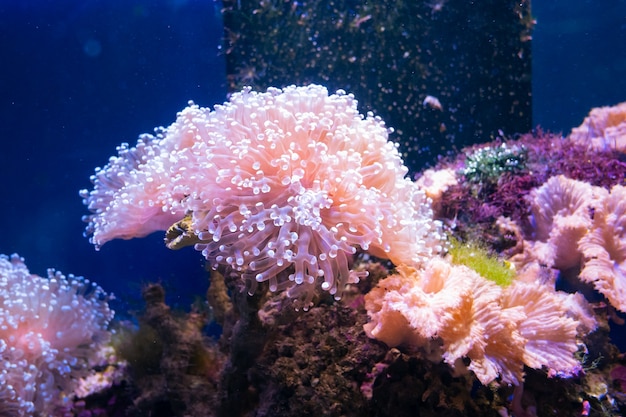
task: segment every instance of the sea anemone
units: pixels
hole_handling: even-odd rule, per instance
[[[580,280],[593,284],[597,290],[605,296],[613,306],[621,311],[626,313],[626,186],[617,185],[612,188],[610,193],[596,209],[594,215],[593,224],[589,233],[580,239],[579,246],[584,258],[584,266],[580,274]]]
[[[484,194],[494,189],[503,174],[508,173],[514,174],[524,171],[527,157],[527,150],[521,145],[515,144],[511,146],[506,143],[501,143],[498,145],[488,145],[479,147],[469,154],[466,158],[463,169],[459,172],[476,191],[478,195]]]
[[[323,86],[311,85],[306,87],[271,88],[265,93],[257,93],[248,88],[232,95],[230,101],[212,110],[191,104],[179,114],[176,122],[155,137],[143,135],[135,149],[122,144],[118,155],[92,177],[94,190],[80,192],[93,214],[86,217],[91,240],[97,247],[114,238],[138,237],[157,230],[166,230],[186,216],[196,249],[201,251],[213,268],[225,267],[242,275],[251,294],[260,282],[269,282],[270,290],[286,289],[303,300],[306,309],[318,287],[339,297],[347,284],[357,281],[364,274],[351,271],[352,256],[360,249],[397,263],[418,264],[443,249],[439,223],[432,220],[432,211],[428,197],[409,179],[396,145],[388,140],[389,130],[378,117],[359,115],[355,98],[341,90],[331,96]]]
[[[80,277],[66,276],[49,269],[47,278],[31,275],[22,259],[16,255],[9,257],[0,254],[0,393],[0,412],[7,410],[17,410],[17,416],[53,415],[54,410],[63,405],[63,398],[72,395],[79,378],[86,376],[98,357],[98,349],[109,340],[108,324],[114,315],[107,305],[108,297],[100,287]]]

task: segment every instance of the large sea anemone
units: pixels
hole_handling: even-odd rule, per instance
[[[269,282],[270,291],[286,289],[309,304],[317,287],[339,297],[346,284],[357,281],[360,275],[350,270],[353,256],[359,249],[397,263],[417,264],[441,250],[440,224],[433,221],[429,198],[407,177],[407,170],[394,143],[388,140],[389,129],[376,116],[359,114],[355,97],[342,91],[329,95],[324,87],[311,85],[306,87],[273,88],[258,94],[249,88],[232,95],[230,101],[211,110],[192,104],[179,114],[175,123],[155,136],[141,136],[137,147],[121,146],[118,155],[92,177],[94,190],[80,192],[92,213],[86,218],[91,241],[98,247],[110,239],[140,237],[157,230],[164,230],[186,217],[191,240],[215,269],[221,266],[241,274],[247,283],[249,293],[254,292],[258,282]]]

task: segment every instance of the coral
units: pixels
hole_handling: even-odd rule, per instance
[[[601,107],[592,109],[581,125],[573,129],[568,138],[577,144],[599,150],[615,149],[622,152],[626,151],[626,101],[613,106]]]
[[[443,302],[437,303],[439,294],[451,291],[450,286],[443,287],[438,281],[437,293],[429,299],[425,290],[417,286],[413,275],[416,271],[412,268],[400,266],[396,273],[382,280],[365,297],[365,305],[371,320],[363,328],[369,337],[379,340],[391,347],[403,345],[420,346],[425,346],[436,333],[440,325],[439,320],[441,311],[448,306],[443,303],[447,300],[445,296],[440,297]],[[410,330],[412,322],[421,325],[421,332],[416,334]],[[425,277],[424,286],[428,286],[431,275],[435,280],[440,276],[436,274],[430,274]],[[440,309],[429,308],[431,303]],[[453,297],[447,298],[454,304]],[[405,312],[413,314],[408,316]]]
[[[6,414],[15,416],[51,415],[62,406],[64,397],[72,396],[80,378],[89,375],[91,367],[97,365],[99,349],[109,340],[110,334],[107,327],[114,314],[108,305],[109,298],[99,286],[85,279],[71,275],[67,276],[50,269],[46,278],[30,274],[22,258],[17,255],[8,256],[0,255],[0,391],[0,410],[14,410]]]
[[[433,220],[429,199],[409,178],[396,145],[388,140],[389,131],[378,117],[359,115],[355,98],[341,91],[330,96],[324,87],[311,85],[306,87],[271,88],[265,93],[256,93],[247,88],[213,111],[190,104],[169,128],[160,130],[156,137],[144,135],[133,149],[124,143],[105,167],[92,176],[93,191],[82,190],[81,195],[92,213],[86,219],[91,240],[97,247],[112,239],[138,237],[154,231],[170,229],[174,247],[179,247],[178,239],[188,240],[191,233],[197,238],[196,249],[201,251],[214,268],[224,266],[239,272],[247,282],[249,293],[253,293],[259,282],[269,282],[270,290],[288,289],[290,294],[301,299],[305,308],[309,306],[316,288],[322,288],[339,298],[346,284],[355,282],[364,275],[349,270],[353,255],[359,248],[397,263],[418,264],[441,250],[440,225]],[[179,223],[186,215],[191,217],[190,222]]]
[[[595,186],[601,186],[608,189],[614,185],[623,183],[626,178],[626,165],[619,151],[612,149],[599,150],[558,135],[539,131],[523,135],[519,139],[528,150],[528,156],[529,160],[528,167],[533,176],[540,185],[552,176],[563,175],[569,178],[586,182]]]
[[[529,214],[526,197],[532,190],[541,186],[550,178],[562,175],[568,178],[608,189],[617,184],[626,184],[626,165],[620,153],[612,149],[598,150],[578,144],[559,135],[548,133],[539,129],[534,132],[522,135],[515,139],[506,140],[507,149],[524,148],[524,164],[518,165],[519,170],[505,171],[487,186],[482,183],[463,181],[447,189],[438,201],[436,212],[441,220],[456,226],[455,233],[464,238],[487,241],[502,250],[502,242],[498,242],[497,235],[492,239],[497,232],[493,227],[493,222],[503,215],[521,224],[525,222]],[[473,154],[477,147],[462,150],[456,157],[443,158],[435,169],[438,171],[451,169],[461,173],[467,158],[466,154]],[[501,145],[502,141],[495,141],[484,145],[491,149],[496,149]]]
[[[525,247],[530,253],[527,258],[534,259],[550,267],[565,269],[578,266],[581,260],[581,254],[578,248],[578,242],[587,232],[591,226],[592,220],[592,215],[606,194],[606,190],[581,181],[573,180],[560,175],[551,178],[529,195],[528,200],[531,212],[529,236]]]
[[[173,185],[168,169],[172,162],[156,160],[160,154],[166,155],[178,148],[191,145],[191,134],[186,131],[187,137],[167,141],[151,135],[142,135],[134,148],[125,143],[117,147],[118,155],[110,158],[108,164],[103,168],[96,168],[95,173],[91,178],[95,188],[91,192],[80,190],[83,201],[94,214],[83,218],[89,223],[85,231],[86,235],[92,235],[90,240],[97,248],[113,238],[128,239],[145,236],[157,230],[166,230],[185,215],[185,209],[175,202],[184,198],[184,189],[175,194],[171,189]]]
[[[581,365],[574,354],[578,349],[577,341],[579,321],[569,317],[568,304],[563,302],[563,295],[556,292],[550,287],[533,283],[516,281],[505,290],[502,304],[505,309],[520,307],[523,311],[525,318],[519,322],[517,327],[520,334],[525,340],[523,363],[532,368],[538,369],[545,368],[560,376],[571,376],[581,372]]]
[[[465,240],[482,240],[493,235],[495,239],[489,239],[489,243],[496,244],[497,237],[493,224],[496,219],[502,216],[518,219],[525,215],[526,208],[523,197],[534,187],[540,184],[529,172],[529,153],[524,144],[513,141],[505,143],[497,141],[485,145],[464,149],[455,159],[443,158],[436,168],[436,171],[454,170],[459,177],[457,184],[449,186],[438,199],[435,208],[440,220],[448,224],[455,230],[455,234]]]
[[[500,143],[502,144],[492,146],[488,145],[479,147],[467,156],[463,168],[460,172],[470,184],[474,186],[479,194],[492,189],[497,183],[503,174],[508,173],[518,173],[524,171],[527,157],[525,148],[521,145],[507,145],[507,143]]]
[[[436,361],[441,358],[460,373],[465,367],[463,359],[469,359],[467,366],[484,385],[499,379],[506,384],[519,385],[523,380],[523,366],[548,369],[558,376],[570,376],[580,370],[573,354],[578,348],[578,321],[569,304],[571,300],[547,286],[515,281],[504,289],[464,266],[450,264],[445,259],[432,258],[422,270],[399,268],[399,273],[382,280],[365,298],[370,322],[363,327],[369,336],[385,342],[389,346],[405,346],[425,352],[427,356]]]
[[[422,271],[411,269],[399,269],[399,273],[381,281],[365,298],[370,322],[363,326],[368,336],[381,340],[389,346],[407,345],[430,352],[433,358],[442,357],[453,367],[461,366],[457,360],[466,357],[472,359],[469,366],[484,385],[494,380],[501,374],[507,383],[517,383],[521,376],[521,362],[509,363],[521,357],[523,346],[522,339],[510,324],[521,318],[516,311],[503,311],[499,304],[501,288],[464,266],[453,265],[442,259],[432,258]]]
[[[579,246],[584,258],[584,265],[579,278],[585,282],[593,283],[596,289],[606,297],[613,306],[621,311],[626,313],[626,187],[617,184],[611,190],[609,195],[595,208],[592,227],[588,234],[580,239]]]
[[[524,350],[524,341],[517,328],[518,323],[523,320],[523,316],[518,309],[504,309],[501,305],[502,289],[494,283],[485,279],[476,273],[462,266],[455,266],[452,273],[470,282],[470,292],[462,294],[462,303],[457,308],[449,309],[443,312],[443,324],[437,335],[443,340],[444,353],[443,357],[446,362],[455,368],[460,368],[463,358],[470,358],[469,368],[482,384],[488,384],[500,376],[502,383],[518,385],[523,379],[521,358]]]

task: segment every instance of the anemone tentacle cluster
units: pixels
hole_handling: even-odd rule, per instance
[[[93,191],[80,191],[92,214],[86,217],[91,241],[98,247],[111,239],[140,237],[169,227],[188,215],[196,249],[201,251],[214,268],[225,266],[241,274],[248,284],[248,292],[254,292],[258,282],[268,282],[272,291],[286,289],[309,304],[315,288],[322,288],[339,297],[346,284],[357,281],[360,275],[350,270],[353,255],[360,249],[397,263],[416,264],[441,251],[442,239],[440,224],[433,220],[429,198],[410,180],[395,143],[388,140],[389,130],[379,117],[359,114],[355,97],[342,91],[329,95],[325,87],[310,85],[305,87],[270,88],[264,93],[253,92],[249,87],[232,95],[230,101],[211,110],[192,103],[179,114],[175,123],[153,136],[143,135],[135,147],[123,144],[105,167],[92,176]]]
[[[110,334],[107,327],[114,314],[108,305],[109,298],[100,287],[82,278],[71,275],[65,276],[59,272],[49,269],[47,278],[30,274],[22,258],[16,255],[9,257],[0,254],[0,415],[32,416],[37,415],[45,416],[54,414],[58,407],[62,407],[64,397],[72,395],[80,378],[87,376],[98,357],[98,349],[109,341]]]

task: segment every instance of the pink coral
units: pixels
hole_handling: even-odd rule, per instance
[[[364,297],[370,321],[364,327],[366,334],[393,347],[402,345],[422,349],[437,361],[439,357],[459,371],[464,369],[463,359],[470,359],[468,367],[484,385],[499,378],[504,383],[518,385],[523,381],[523,366],[548,369],[561,376],[574,375],[580,368],[573,354],[578,348],[579,332],[592,330],[587,325],[595,327],[593,320],[583,323],[582,308],[575,301],[547,286],[519,281],[504,289],[465,266],[453,265],[443,258],[433,258],[425,264],[423,269],[399,268],[399,273],[384,279]]]
[[[351,258],[358,248],[399,263],[417,264],[441,250],[441,236],[438,223],[433,221],[429,199],[409,179],[396,145],[388,140],[389,131],[380,119],[369,114],[365,117],[359,114],[355,98],[341,91],[331,95],[321,86],[311,85],[306,87],[271,88],[265,93],[256,93],[247,88],[213,111],[192,104],[179,114],[176,122],[156,137],[143,136],[135,149],[122,144],[118,155],[92,177],[94,190],[80,192],[93,214],[87,217],[92,242],[99,246],[112,239],[137,237],[166,228],[189,214],[192,234],[200,241],[196,245],[214,268],[223,265],[241,273],[253,293],[258,282],[268,281],[272,290],[289,289],[291,294],[301,296],[309,304],[315,287],[320,287],[339,297],[345,285],[358,280],[357,274],[350,270]]]
[[[578,248],[578,240],[587,233],[591,225],[593,209],[598,206],[606,194],[606,190],[599,187],[595,187],[585,182],[574,180],[560,175],[551,178],[539,188],[534,189],[528,197],[531,207],[532,214],[531,221],[531,235],[529,241],[525,243],[525,250],[530,251],[524,255],[550,267],[565,269],[578,266],[581,260],[581,254]]]
[[[400,269],[400,274],[382,280],[365,298],[370,322],[363,326],[369,337],[381,340],[390,346],[409,345],[437,354],[453,367],[464,367],[459,359],[471,358],[469,369],[473,371],[482,383],[487,384],[501,375],[507,383],[516,383],[521,377],[523,342],[515,328],[516,320],[522,317],[517,310],[503,311],[499,303],[502,292],[501,288],[464,266],[453,265],[441,258],[434,258],[425,264],[424,269]]]
[[[617,184],[611,190],[610,194],[606,197],[601,205],[596,208],[593,220],[593,225],[589,233],[580,240],[579,247],[584,257],[584,266],[580,274],[580,279],[586,282],[593,283],[596,289],[606,297],[613,306],[621,311],[626,313],[626,187]]]
[[[458,275],[458,279],[465,279],[471,283],[471,292],[465,295],[461,308],[446,311],[443,316],[443,325],[439,335],[443,339],[445,351],[443,357],[446,362],[457,367],[465,357],[470,359],[469,368],[483,384],[488,384],[500,376],[503,382],[509,384],[518,384],[522,379],[522,369],[521,358],[524,348],[524,342],[517,329],[518,323],[523,317],[518,309],[503,309],[501,305],[502,288],[466,267],[454,265],[454,275]]]
[[[626,151],[626,101],[613,106],[601,107],[592,109],[581,125],[573,129],[568,138],[578,144],[598,150],[614,149],[622,152]]]
[[[460,274],[451,274],[453,266],[443,260],[436,258],[427,262],[424,271],[404,266],[398,266],[397,273],[380,281],[365,297],[366,307],[371,320],[363,327],[368,336],[382,341],[391,347],[402,345],[430,348],[431,339],[435,338],[441,330],[443,317],[446,311],[454,311],[459,310],[465,295],[471,295],[470,281]]]
[[[107,326],[113,315],[107,304],[108,298],[101,288],[84,279],[49,270],[47,278],[31,275],[22,259],[16,255],[9,257],[0,254],[0,393],[0,410],[16,409],[19,416],[51,415],[56,408],[62,405],[63,397],[72,395],[78,379],[86,375],[96,359],[98,348],[110,338]]]
[[[529,367],[538,369],[545,368],[551,370],[562,376],[569,376],[577,374],[581,369],[580,362],[575,358],[574,354],[578,349],[577,339],[579,322],[572,317],[570,311],[570,300],[567,295],[556,292],[552,287],[534,283],[516,281],[505,290],[502,305],[507,309],[518,307],[523,311],[524,319],[519,322],[517,327],[520,334],[525,340],[523,362]]]

